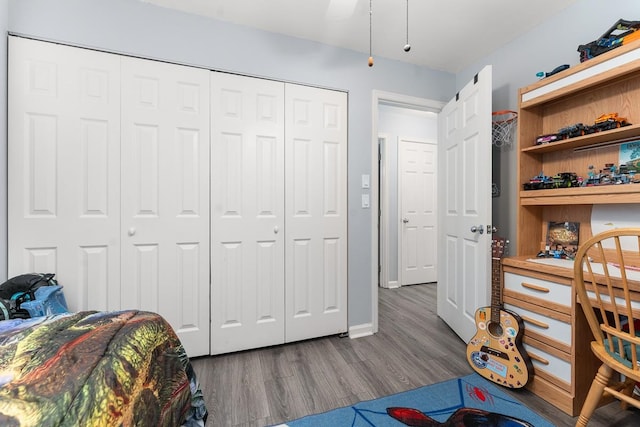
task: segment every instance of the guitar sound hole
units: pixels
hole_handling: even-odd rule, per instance
[[[490,322],[488,326],[488,330],[490,334],[496,337],[500,337],[502,336],[504,331],[503,330],[502,326],[500,323]]]

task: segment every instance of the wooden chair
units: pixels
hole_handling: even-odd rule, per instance
[[[640,228],[620,228],[603,232],[594,236],[583,243],[577,252],[574,264],[574,276],[577,296],[594,337],[591,346],[592,351],[602,363],[593,381],[575,426],[586,426],[595,409],[601,404],[614,399],[620,400],[624,409],[630,404],[640,409],[640,401],[634,398],[633,392],[636,382],[640,382]]]

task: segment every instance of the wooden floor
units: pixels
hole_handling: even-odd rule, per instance
[[[241,426],[266,426],[284,422],[304,416],[411,389],[472,373],[466,359],[466,346],[436,314],[436,284],[404,287],[392,290],[379,289],[379,332],[372,336],[355,339],[334,336],[267,348],[218,356],[195,358],[191,360],[201,385],[209,412],[208,426],[222,427]],[[617,403],[596,410],[589,427],[608,426],[624,427],[640,426],[640,411],[622,411]],[[576,418],[570,417],[526,390],[506,390],[558,426],[574,426]]]

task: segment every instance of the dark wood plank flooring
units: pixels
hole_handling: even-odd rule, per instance
[[[466,345],[436,314],[436,284],[426,284],[399,288],[393,290],[379,289],[379,332],[373,336],[352,339],[335,336],[219,356],[193,358],[192,362],[201,385],[209,412],[207,426],[224,427],[262,427],[284,422],[304,416],[411,389],[472,373],[466,359]],[[589,425],[593,427],[613,426],[620,427],[640,426],[640,412],[633,410],[622,411],[616,402],[597,410]],[[558,426],[573,426],[576,420],[526,390],[513,391],[504,389]]]

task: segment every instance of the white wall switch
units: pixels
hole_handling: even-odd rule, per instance
[[[365,189],[370,188],[370,175],[367,174],[363,174],[362,177],[362,188]]]
[[[362,208],[369,208],[370,206],[370,201],[369,194],[362,194]]]

